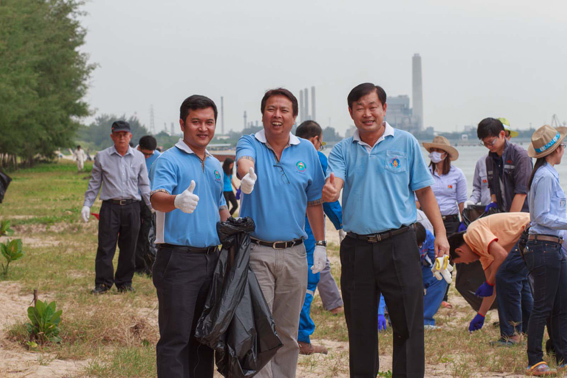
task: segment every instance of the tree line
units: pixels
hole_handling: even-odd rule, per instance
[[[89,77],[96,65],[89,63],[87,54],[78,51],[85,41],[85,31],[79,23],[81,1],[73,0],[0,0],[0,164],[4,166],[15,165],[19,161],[29,166],[41,158],[50,159],[59,147],[72,145],[77,131],[80,126],[79,119],[89,114],[88,104],[84,101]]]

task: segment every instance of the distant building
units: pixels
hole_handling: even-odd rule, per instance
[[[393,126],[411,132],[423,132],[423,98],[422,81],[421,58],[419,54],[414,54],[412,61],[412,97],[413,109],[410,105],[410,99],[408,95],[392,96],[387,98],[387,110],[385,119]]]

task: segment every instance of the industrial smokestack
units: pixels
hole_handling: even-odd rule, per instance
[[[224,104],[223,98],[221,95],[221,132],[224,136],[224,107],[223,102]]]
[[[311,118],[309,112],[309,95],[308,90],[306,87],[304,90],[304,100],[305,114],[304,121],[312,119]]]
[[[311,91],[312,112],[311,114],[312,120],[315,120],[316,122],[316,97],[315,86],[312,86]]]
[[[300,90],[299,97],[299,121],[301,124],[304,120],[305,116],[304,102],[303,95],[303,90]]]
[[[422,70],[421,59],[420,55],[416,53],[412,59],[412,90],[413,88],[412,100],[413,116],[416,120],[415,124],[418,126],[419,130],[422,130],[424,125],[423,118],[423,101],[422,78]]]
[[[245,110],[244,112],[243,118],[244,120],[244,129],[246,129],[247,125],[247,115]]]

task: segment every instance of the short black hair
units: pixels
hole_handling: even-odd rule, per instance
[[[488,137],[496,137],[500,135],[501,131],[505,131],[503,125],[501,121],[497,119],[489,117],[482,120],[478,125],[477,131],[477,135],[480,140],[483,140]]]
[[[214,112],[215,122],[217,119],[218,113],[216,105],[211,99],[205,96],[199,95],[192,95],[184,100],[180,108],[180,119],[185,122],[190,110],[194,110],[212,108]]]
[[[350,109],[352,109],[352,105],[361,98],[373,92],[376,92],[379,99],[382,105],[386,104],[387,97],[386,93],[383,88],[379,86],[372,83],[362,83],[352,89],[347,98],[348,105]]]
[[[231,171],[230,166],[233,162],[234,164],[234,159],[227,157],[224,161],[222,166],[224,174],[228,175],[232,174],[232,169]]]
[[[157,143],[156,138],[150,135],[146,135],[142,137],[141,137],[139,141],[139,145],[140,149],[149,150],[154,151],[157,147]]]
[[[456,249],[461,247],[461,246],[465,244],[464,237],[465,232],[464,231],[462,232],[456,233],[452,235],[448,238],[448,240],[450,247],[450,258],[451,262],[453,261],[461,255],[457,254]]]
[[[297,128],[296,131],[296,136],[302,138],[307,139],[318,136],[321,136],[323,131],[320,125],[316,122],[312,120],[302,122]]]
[[[288,90],[284,88],[277,88],[266,91],[261,101],[261,114],[264,114],[265,107],[268,99],[273,96],[280,95],[285,97],[289,99],[292,103],[292,111],[294,117],[298,115],[298,101],[296,97]]]
[[[418,222],[414,225],[416,225],[416,231],[415,229],[416,235],[416,239],[418,246],[424,243],[426,238],[426,231],[424,226],[419,222]]]
[[[81,147],[81,145],[77,145],[77,149],[80,149]]]

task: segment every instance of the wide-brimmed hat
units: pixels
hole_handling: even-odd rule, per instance
[[[551,154],[554,150],[558,148],[561,143],[567,135],[567,127],[559,127],[556,129],[549,125],[544,125],[534,132],[531,138],[531,143],[528,148],[528,157],[541,158]]]
[[[509,121],[505,118],[498,118],[498,120],[502,123],[505,130],[509,132],[511,137],[516,137],[520,134],[519,133],[518,131],[511,130]]]
[[[448,154],[451,161],[457,160],[459,156],[458,152],[455,148],[451,146],[449,140],[442,136],[437,136],[433,139],[432,143],[428,143],[424,142],[422,144],[425,149],[429,152],[431,152],[431,149],[434,148],[440,149],[444,151]]]

